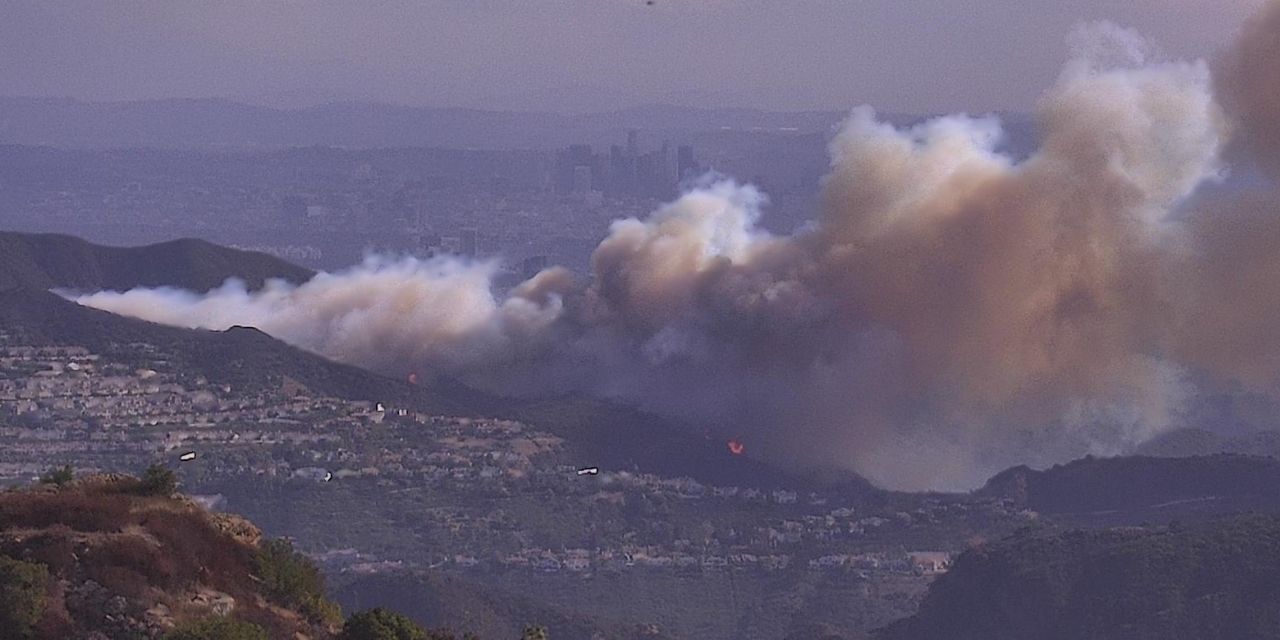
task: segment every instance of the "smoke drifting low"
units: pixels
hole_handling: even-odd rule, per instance
[[[448,374],[503,393],[580,392],[621,399],[746,439],[754,455],[850,467],[885,485],[904,489],[972,487],[1008,464],[1052,462],[1087,453],[1119,453],[1187,421],[1206,395],[1241,388],[1270,397],[1280,391],[1280,347],[1270,322],[1280,314],[1280,226],[1273,193],[1202,195],[1231,168],[1222,160],[1232,130],[1249,136],[1256,166],[1277,167],[1280,100],[1271,95],[1280,82],[1280,4],[1256,19],[1213,79],[1206,63],[1155,60],[1138,35],[1105,23],[1084,28],[1072,40],[1076,54],[1038,106],[1043,146],[1023,162],[998,153],[999,120],[949,115],[903,131],[879,122],[871,108],[857,108],[834,138],[820,217],[812,227],[789,237],[772,235],[756,226],[768,201],[756,188],[727,181],[705,184],[643,219],[618,220],[594,253],[592,275],[579,281],[562,269],[547,270],[501,298],[492,294],[493,265],[375,258],[344,273],[324,274],[299,287],[276,282],[253,294],[234,281],[204,295],[160,288],[79,296],[81,304],[168,324],[219,329],[242,323],[336,359],[393,373]]]
[[[224,329],[234,325],[253,326],[283,340],[338,360],[386,371],[408,371],[420,366],[454,373],[487,366],[537,342],[562,313],[560,298],[545,298],[540,305],[516,293],[501,302],[490,291],[494,266],[447,261],[392,260],[372,257],[354,269],[338,274],[322,273],[300,286],[273,279],[261,291],[248,292],[243,282],[232,280],[204,295],[170,288],[137,289],[124,293],[103,292],[78,298],[83,304],[160,323],[195,328]],[[550,273],[525,285],[526,289],[550,277]]]

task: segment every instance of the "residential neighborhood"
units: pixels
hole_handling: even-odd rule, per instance
[[[955,547],[909,548],[901,541],[906,533],[950,522],[1019,523],[1035,517],[1004,504],[928,498],[908,508],[841,505],[829,495],[794,490],[708,485],[688,477],[668,477],[627,469],[585,467],[557,436],[510,419],[428,414],[374,400],[356,401],[318,395],[287,377],[275,388],[232,388],[183,371],[166,352],[145,343],[117,345],[110,356],[77,345],[37,346],[0,334],[0,433],[13,444],[0,453],[0,480],[12,484],[31,482],[49,469],[70,463],[80,473],[137,468],[157,460],[178,470],[191,491],[222,489],[197,498],[212,506],[252,510],[239,488],[263,485],[318,501],[328,494],[351,500],[374,493],[400,510],[396,526],[421,538],[367,546],[356,530],[331,546],[302,545],[321,564],[331,571],[361,573],[437,568],[479,574],[521,572],[591,576],[634,571],[699,572],[824,572],[874,580],[877,575],[928,578],[946,571]],[[558,505],[568,515],[541,528],[522,517],[532,502]]]

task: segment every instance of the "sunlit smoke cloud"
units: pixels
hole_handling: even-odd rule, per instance
[[[1038,106],[1042,147],[1022,162],[997,152],[1002,134],[999,119],[947,115],[904,130],[882,123],[869,107],[856,108],[831,143],[820,216],[813,226],[788,237],[770,234],[757,226],[768,200],[755,188],[725,180],[703,184],[647,217],[616,221],[593,255],[591,275],[579,281],[562,269],[550,269],[501,297],[493,295],[493,265],[374,257],[346,272],[321,275],[300,287],[276,282],[255,293],[234,282],[203,295],[158,288],[77,296],[82,304],[169,324],[214,329],[246,324],[323,355],[401,375],[411,371],[455,375],[477,386],[504,393],[576,392],[623,400],[749,441],[752,455],[851,467],[888,486],[913,489],[971,487],[1007,464],[1055,462],[1084,453],[1120,453],[1182,423],[1200,394],[1244,383],[1261,394],[1277,391],[1280,352],[1266,319],[1280,315],[1280,232],[1271,198],[1250,203],[1192,198],[1200,186],[1220,181],[1228,132],[1267,129],[1280,102],[1253,95],[1256,73],[1274,81],[1280,62],[1257,69],[1228,56],[1217,94],[1206,63],[1167,61],[1131,31],[1100,23],[1072,36],[1074,56]],[[1247,29],[1241,51],[1267,50],[1280,32],[1280,10],[1272,10]],[[1218,220],[1240,220],[1244,226],[1223,228]]]

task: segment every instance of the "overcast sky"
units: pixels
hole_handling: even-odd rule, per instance
[[[244,1],[0,0],[0,94],[114,100],[166,97],[227,97],[282,105],[336,99],[356,99],[422,105],[515,109],[594,110],[644,103],[753,107],[779,110],[844,109],[866,102],[888,111],[1025,110],[1052,79],[1066,54],[1065,37],[1078,22],[1106,19],[1139,29],[1173,57],[1209,56],[1229,39],[1258,0],[657,0],[479,0],[356,1],[254,0]]]

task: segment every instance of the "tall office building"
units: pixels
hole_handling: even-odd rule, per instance
[[[459,235],[459,244],[458,253],[464,257],[473,258],[478,255],[478,232],[474,229],[463,229]]]
[[[677,176],[680,181],[688,180],[697,177],[702,171],[694,155],[694,151],[692,145],[682,145],[678,147],[677,156]]]
[[[588,166],[579,165],[574,167],[572,186],[571,193],[580,194],[585,194],[593,191],[592,168]]]
[[[575,145],[562,149],[557,153],[554,180],[557,192],[568,194],[604,193],[610,196],[635,196],[665,198],[673,196],[681,180],[696,176],[701,170],[691,145],[675,147],[665,140],[659,149],[645,153],[640,151],[638,131],[628,131],[626,146],[612,145],[607,156],[594,153],[589,145]]]

